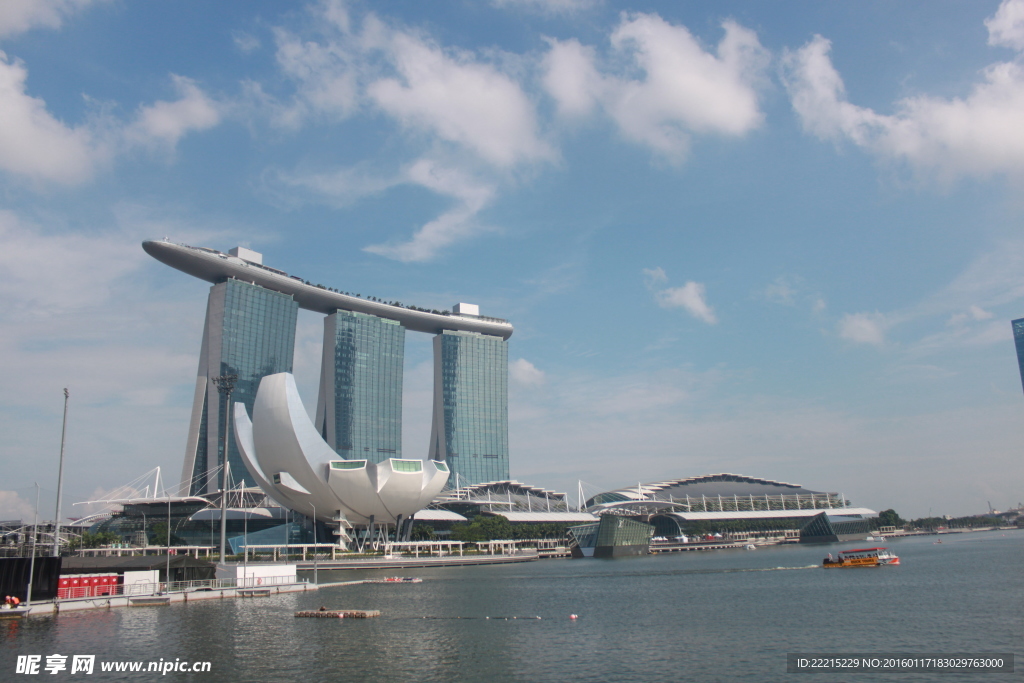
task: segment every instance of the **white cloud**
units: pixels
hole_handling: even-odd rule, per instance
[[[553,149],[539,137],[533,104],[516,81],[496,66],[467,51],[443,48],[421,35],[389,25],[371,14],[364,18],[361,31],[354,31],[347,13],[332,4],[325,9],[342,15],[326,22],[334,30],[314,41],[277,29],[277,62],[284,73],[298,84],[297,96],[291,106],[279,107],[274,115],[278,123],[293,127],[301,125],[312,114],[324,114],[342,118],[352,115],[360,106],[373,105],[406,129],[451,144],[498,168],[553,158]]]
[[[1009,305],[1018,305],[1024,298],[1024,241],[1004,241],[977,256],[950,282],[912,306],[896,311],[849,314],[842,317],[837,325],[838,336],[852,341],[880,346],[902,326],[909,329],[931,326],[934,331],[923,333],[919,338],[903,341],[902,347],[906,353],[921,356],[958,348],[987,346],[1006,343],[1010,337],[1010,327],[995,309]]]
[[[509,375],[513,382],[525,387],[537,387],[543,385],[546,381],[546,377],[545,373],[537,368],[530,362],[525,359],[521,358],[516,360],[509,365]]]
[[[123,152],[135,146],[157,144],[172,148],[188,131],[208,129],[220,121],[219,109],[192,80],[172,75],[173,84],[182,97],[174,101],[161,101],[140,107],[133,123],[125,124],[106,117],[92,119],[76,127],[66,125],[51,114],[43,100],[29,95],[25,89],[27,70],[21,61],[9,61],[6,54],[0,51],[0,150],[0,170],[34,180],[68,184],[79,184],[91,178],[97,167],[110,161],[118,151]]]
[[[275,33],[277,45],[277,62],[282,71],[298,84],[298,91],[293,102],[285,107],[273,102],[273,122],[284,127],[298,128],[312,115],[326,115],[341,119],[348,117],[356,110],[359,104],[358,73],[356,68],[358,56],[355,45],[350,45],[351,37],[342,32],[339,39],[320,42],[305,40],[279,28]]]
[[[647,287],[652,288],[667,283],[668,279],[664,269],[660,267],[656,267],[651,269],[643,269],[642,272],[644,276]]]
[[[262,44],[259,38],[245,31],[234,31],[232,34],[232,39],[236,47],[243,53],[250,53],[260,48]]]
[[[549,15],[561,14],[565,15],[574,14],[592,9],[598,4],[598,0],[491,0],[492,5],[499,8],[509,8],[537,12]]]
[[[669,24],[656,14],[624,14],[619,25],[610,36],[611,46],[618,57],[630,60],[634,68],[643,72],[643,79],[599,73],[594,52],[575,41],[551,41],[551,48],[545,59],[544,87],[557,102],[560,113],[579,116],[588,112],[599,102],[627,138],[644,145],[673,161],[680,161],[688,151],[691,135],[711,133],[739,137],[758,127],[763,121],[757,90],[764,80],[764,72],[770,60],[768,53],[760,44],[755,33],[731,21],[722,23],[725,34],[714,53],[706,51],[686,27]]]
[[[156,143],[173,148],[181,138],[189,132],[206,130],[218,124],[222,120],[218,105],[212,100],[190,79],[175,74],[170,77],[181,98],[173,101],[160,101],[140,107],[136,119],[125,132],[125,137],[128,141],[140,144],[149,144]]]
[[[796,297],[798,293],[797,287],[797,283],[792,277],[780,276],[766,287],[763,292],[764,296],[769,302],[791,306],[795,304]]]
[[[419,262],[431,260],[439,250],[457,241],[488,229],[477,221],[477,214],[490,203],[495,194],[495,188],[472,177],[458,168],[445,167],[429,159],[421,159],[410,166],[404,174],[408,182],[427,188],[436,193],[453,198],[456,202],[456,206],[423,226],[408,241],[371,245],[364,248],[368,252],[407,262]]]
[[[989,32],[989,44],[995,46],[1005,46],[1019,51],[1024,50],[1024,0],[1003,0],[995,14],[984,22]]]
[[[367,94],[374,103],[406,127],[431,133],[442,139],[470,150],[489,163],[499,167],[507,167],[522,162],[552,158],[552,149],[538,137],[533,106],[519,85],[492,65],[478,61],[469,53],[444,50],[409,33],[394,31],[387,42],[388,57],[397,71],[396,76],[377,80],[368,85]]]
[[[17,491],[9,491],[0,490],[0,519],[7,520],[19,520],[30,522],[34,517],[35,512],[33,503],[22,498]]]
[[[714,324],[718,322],[713,310],[706,302],[705,286],[701,283],[690,281],[681,287],[669,288],[657,292],[656,299],[659,305],[664,308],[682,308],[688,311],[692,316],[709,324]]]
[[[402,261],[426,261],[435,257],[441,249],[491,228],[479,221],[479,213],[494,200],[501,185],[511,179],[513,172],[526,166],[555,159],[555,151],[539,135],[534,106],[519,83],[493,61],[470,52],[439,46],[424,35],[391,25],[368,13],[357,27],[342,3],[327,3],[319,8],[325,27],[313,40],[277,29],[278,63],[284,73],[298,85],[293,100],[284,102],[266,93],[259,83],[246,84],[252,102],[268,111],[276,124],[296,128],[318,115],[344,118],[363,108],[381,111],[423,147],[421,156],[393,174],[365,170],[365,164],[336,171],[279,175],[286,184],[312,190],[334,204],[344,204],[401,184],[414,184],[454,201],[452,207],[421,226],[410,238],[365,246],[366,251]]]
[[[0,50],[0,122],[0,166],[3,170],[36,179],[67,183],[81,182],[91,176],[95,164],[107,156],[105,148],[86,127],[70,128],[49,113],[43,100],[28,95],[25,90],[27,71],[20,60],[9,61],[7,55]]]
[[[659,306],[663,308],[682,308],[688,311],[692,316],[709,324],[714,324],[718,322],[713,309],[706,303],[705,286],[701,283],[690,281],[680,287],[657,289],[668,282],[667,275],[661,266],[642,270],[646,287],[654,293],[654,297]]]
[[[3,0],[0,4],[0,38],[13,36],[39,26],[49,28],[59,28],[67,17],[86,8],[97,0]]]
[[[604,89],[603,78],[595,66],[596,54],[594,48],[582,45],[576,38],[563,41],[549,40],[550,48],[542,62],[542,86],[555,99],[559,115],[569,117],[582,116],[591,113]]]
[[[976,305],[971,305],[966,311],[953,314],[946,324],[953,326],[962,324],[968,321],[981,321],[990,319],[994,317],[993,313],[982,308]]]
[[[10,211],[0,211],[0,281],[0,295],[10,307],[16,306],[35,317],[71,311],[108,299],[122,276],[135,270],[145,261],[145,255],[134,241],[126,241],[122,235],[88,236],[76,233],[44,235],[36,227],[27,225]],[[58,277],[45,277],[46,273],[58,274]]]
[[[879,313],[860,313],[844,315],[837,325],[838,332],[840,337],[856,343],[880,346],[885,342],[885,333],[888,326],[885,316]]]
[[[919,171],[935,174],[945,181],[960,176],[986,176],[996,173],[1024,175],[1024,126],[1020,125],[1024,102],[1024,68],[1018,61],[992,64],[981,72],[981,81],[975,84],[965,98],[944,99],[925,95],[905,98],[895,104],[895,114],[886,115],[847,102],[844,83],[829,58],[831,42],[817,35],[797,52],[787,52],[783,58],[784,81],[794,108],[806,131],[824,140],[848,140],[885,159],[907,163]]]

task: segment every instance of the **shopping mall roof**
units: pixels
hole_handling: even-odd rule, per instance
[[[587,501],[587,507],[611,503],[631,501],[677,501],[688,497],[692,499],[726,497],[735,497],[792,495],[839,496],[839,494],[813,491],[796,484],[727,473],[719,473],[693,477],[667,480],[623,488],[599,494]]]
[[[492,513],[484,512],[485,515],[501,516],[506,518],[511,523],[568,523],[577,524],[598,521],[598,516],[584,512],[518,512],[498,511]]]

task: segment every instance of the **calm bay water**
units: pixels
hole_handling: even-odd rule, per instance
[[[611,560],[555,560],[516,565],[400,571],[402,575],[424,577],[422,584],[349,586],[256,599],[203,601],[157,608],[133,608],[73,613],[0,624],[0,680],[32,680],[14,673],[18,654],[96,654],[98,660],[211,660],[212,672],[192,674],[113,673],[38,675],[47,679],[255,681],[590,681],[776,681],[797,679],[916,681],[943,680],[1024,681],[1024,532],[987,532],[909,539],[886,543],[901,556],[901,567],[825,571],[819,568],[823,553],[855,545],[819,547],[794,546]],[[954,674],[786,674],[786,652],[1015,652],[1018,673]],[[328,608],[380,609],[382,617],[368,620],[294,619],[294,610]],[[381,576],[392,572],[320,572],[320,582]]]

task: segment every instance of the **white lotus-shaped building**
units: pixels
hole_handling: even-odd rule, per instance
[[[252,421],[241,402],[234,405],[234,430],[239,451],[249,472],[269,497],[281,505],[304,515],[339,527],[339,535],[346,537],[345,529],[352,526],[393,524],[399,527],[441,492],[449,476],[448,466],[440,461],[391,458],[376,464],[367,460],[342,459],[323,439],[310,420],[299,396],[293,375],[289,372],[265,376],[260,383],[254,405]]]

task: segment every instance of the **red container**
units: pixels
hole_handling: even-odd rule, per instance
[[[114,586],[116,583],[116,575],[100,575],[98,578],[98,584],[94,590],[94,594],[107,596],[114,593]]]

